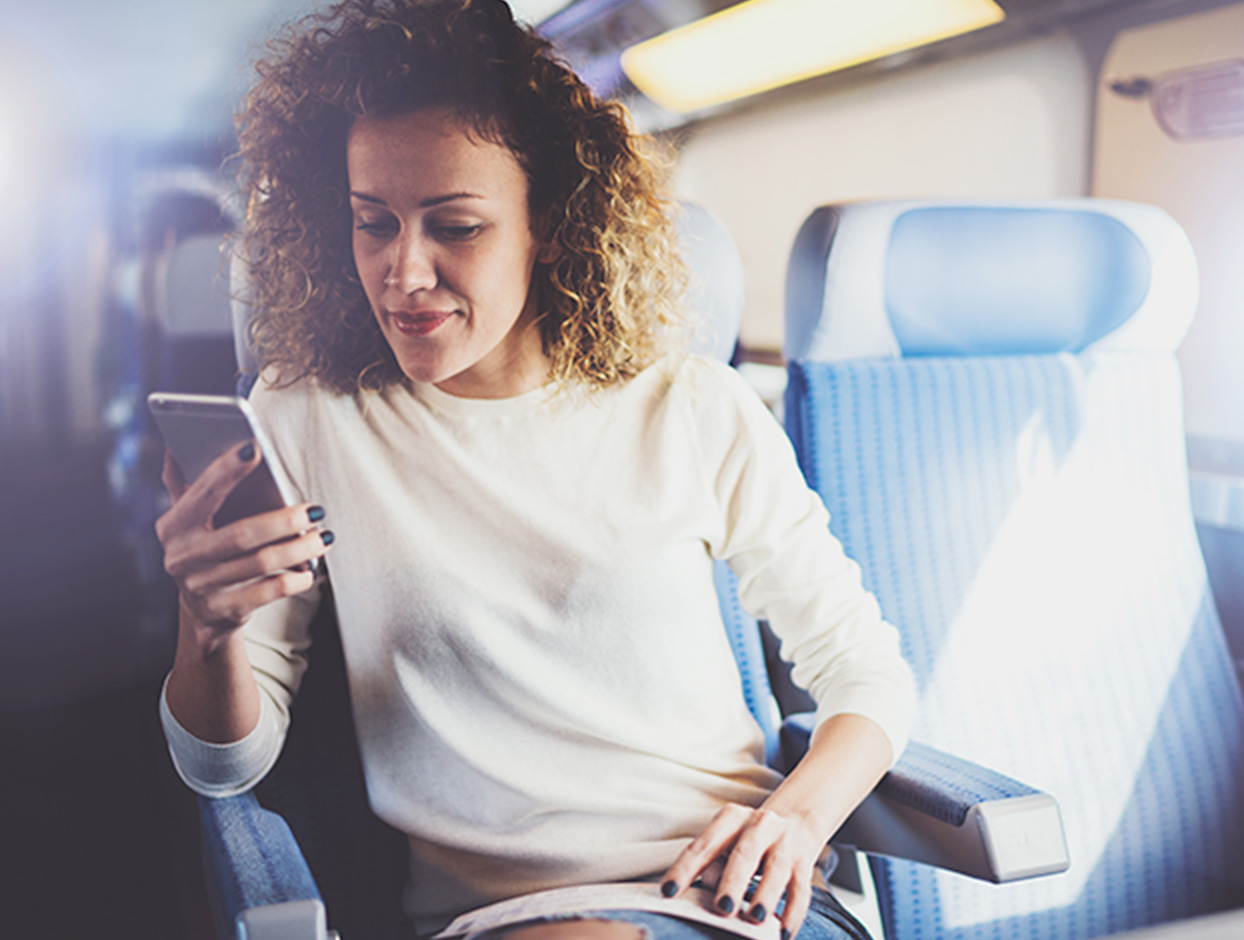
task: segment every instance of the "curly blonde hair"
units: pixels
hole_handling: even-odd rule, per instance
[[[624,381],[660,357],[679,335],[686,278],[661,174],[619,104],[599,101],[572,71],[554,58],[549,43],[515,21],[503,0],[347,0],[302,20],[268,46],[269,55],[256,64],[258,78],[237,120],[247,216],[239,257],[249,266],[254,311],[250,337],[262,367],[275,367],[281,383],[312,376],[339,393],[383,387],[403,377],[365,298],[353,261],[346,161],[346,137],[356,117],[392,117],[428,107],[450,107],[482,138],[508,146],[527,174],[531,222],[561,250],[554,262],[537,265],[535,276],[541,337],[554,383],[601,387]]]

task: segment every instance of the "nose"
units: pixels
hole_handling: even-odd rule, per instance
[[[386,287],[396,289],[407,295],[412,294],[419,290],[429,290],[435,287],[438,279],[435,261],[429,246],[423,238],[411,235],[398,240],[395,245],[395,253],[389,267],[389,271],[384,281]]]

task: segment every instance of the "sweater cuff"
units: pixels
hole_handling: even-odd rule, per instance
[[[160,717],[174,767],[187,786],[201,795],[214,798],[233,796],[250,789],[263,778],[275,763],[284,738],[275,713],[265,694],[260,696],[260,716],[257,726],[245,737],[233,743],[219,744],[200,739],[184,728],[172,713],[167,701],[167,676],[160,695]]]

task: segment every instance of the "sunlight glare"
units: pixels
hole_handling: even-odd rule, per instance
[[[1150,749],[1162,704],[1175,677],[1199,609],[1200,593],[1185,572],[1155,570],[1156,558],[1170,557],[1155,547],[1172,535],[1169,516],[1146,500],[1126,446],[1112,453],[1110,386],[1090,369],[1082,377],[1083,425],[1062,453],[1042,414],[1034,414],[1016,437],[1017,495],[950,627],[921,700],[921,714],[955,716],[936,730],[938,747],[969,756],[1055,796],[1074,793],[1076,798],[1061,801],[1072,864],[1070,871],[1017,893],[1011,901],[1035,910],[1071,904],[1084,889],[1111,842]],[[967,926],[990,914],[948,886],[943,909],[947,926]],[[1120,671],[1100,668],[1102,663],[1130,658],[1129,679],[1147,687],[1113,686]],[[1128,703],[1109,722],[1085,721],[1086,712],[1112,702]],[[1170,629],[1146,632],[1142,644],[1136,631],[1157,606]],[[963,708],[964,689],[971,689],[971,700],[989,707]],[[1005,728],[1009,742],[997,742],[999,728]],[[1103,439],[1107,447],[1085,442]]]
[[[55,181],[57,172],[64,170],[62,136],[59,124],[64,119],[64,107],[56,107],[54,89],[35,80],[39,72],[26,57],[16,56],[0,62],[0,192],[6,208],[0,218],[0,272],[14,264],[22,264],[21,258],[29,251],[29,226],[38,201]]]

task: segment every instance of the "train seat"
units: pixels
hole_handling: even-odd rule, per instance
[[[174,246],[167,252],[160,270],[156,308],[160,319],[162,341],[157,388],[171,391],[213,394],[228,393],[234,382],[237,367],[234,355],[230,290],[227,281],[227,255],[222,254],[222,235],[218,232],[192,235]]]
[[[820,207],[807,218],[791,250],[786,287],[787,426],[808,480],[824,497],[834,530],[902,637],[919,685],[920,709],[913,737],[1031,783],[1058,799],[1072,859],[1068,871],[1036,881],[994,887],[920,864],[879,857],[871,860],[888,937],[1086,939],[1244,904],[1244,705],[1210,592],[1190,510],[1176,349],[1192,317],[1197,297],[1195,260],[1184,232],[1160,209],[1119,202],[1071,199],[1034,202],[889,201]]]
[[[691,347],[694,352],[726,362],[731,362],[737,344],[744,305],[745,289],[742,261],[733,238],[723,224],[706,208],[696,203],[681,202],[677,216],[678,231],[690,276],[687,305],[694,324]]]

